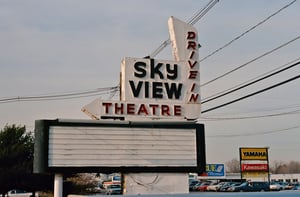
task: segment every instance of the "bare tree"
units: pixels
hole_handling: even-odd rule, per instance
[[[291,173],[299,173],[300,171],[300,162],[294,161],[290,161],[288,165],[289,171]]]
[[[281,166],[284,164],[283,161],[276,161],[278,160],[274,161],[270,168],[270,172],[276,174],[278,174]]]
[[[240,162],[239,160],[235,158],[236,159],[233,159],[229,161],[228,161],[224,164],[226,164],[226,172],[231,173],[236,173],[240,172]]]
[[[274,161],[272,166],[271,168],[271,172],[275,174],[279,174],[294,173],[300,173],[300,162],[295,161],[291,161],[288,163],[282,162],[284,161]]]
[[[96,173],[78,173],[76,174],[71,175],[67,177],[66,178],[66,182],[65,180],[67,186],[64,192],[67,194],[72,193],[82,194],[86,194],[93,193],[96,186],[97,187],[99,185],[99,181],[97,177],[96,178]]]

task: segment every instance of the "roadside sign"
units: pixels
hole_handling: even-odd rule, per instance
[[[200,176],[202,177],[208,177],[206,178],[213,177],[225,177],[225,165],[223,164],[206,164],[206,170],[205,172],[201,174],[200,172]]]
[[[36,120],[35,133],[36,138],[34,162],[34,171],[38,173],[61,172],[93,172],[97,171],[102,172],[197,172],[205,170],[205,150],[204,125],[190,122],[155,122],[157,121],[145,122],[109,121],[57,120]]]

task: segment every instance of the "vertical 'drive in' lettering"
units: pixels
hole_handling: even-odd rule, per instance
[[[199,53],[198,34],[197,30],[193,26],[183,22],[173,17],[171,17],[168,22],[170,35],[170,39],[172,44],[172,49],[174,57],[176,61],[184,61],[188,70],[187,77],[187,84],[191,87],[188,87],[189,93],[188,91],[188,96],[186,99],[186,103],[195,104],[200,104],[200,74],[199,61],[198,63]]]
[[[199,70],[198,55],[198,45],[199,47],[197,40],[197,33],[193,31],[188,31],[187,34],[187,50],[191,51],[190,52],[190,55],[188,60],[187,61],[189,69],[189,74],[188,79],[193,81],[193,83],[190,90],[190,94],[188,102],[191,103],[200,103],[199,89],[198,91],[196,91],[199,85],[198,83],[197,85],[197,79],[199,84],[199,74],[200,76]]]

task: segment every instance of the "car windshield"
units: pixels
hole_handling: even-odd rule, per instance
[[[109,188],[120,188],[120,185],[109,185]]]
[[[10,191],[12,192],[10,193],[16,193],[14,194],[23,193],[28,193],[26,191],[19,189],[15,189]]]

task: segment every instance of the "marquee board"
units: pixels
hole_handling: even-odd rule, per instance
[[[53,172],[57,173],[68,172],[163,172],[203,172],[205,169],[205,148],[204,125],[190,122],[154,122],[100,121],[64,120],[57,119],[55,120],[37,120],[35,124],[35,135],[36,139],[34,157],[34,171],[37,173],[44,173]]]

